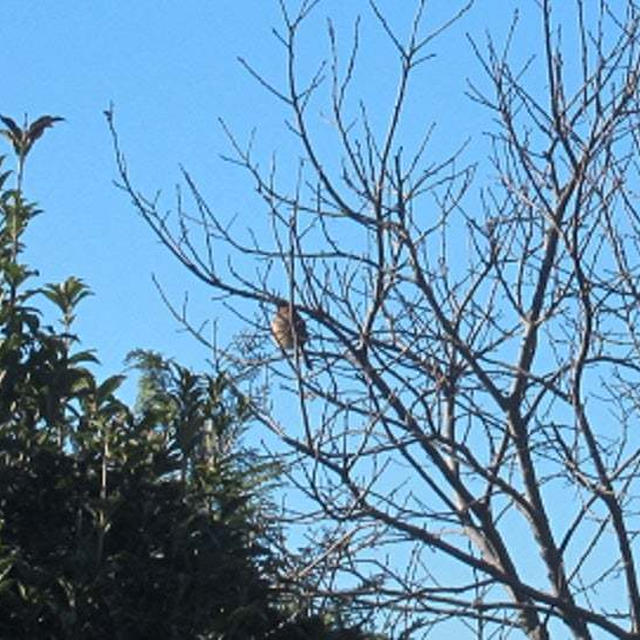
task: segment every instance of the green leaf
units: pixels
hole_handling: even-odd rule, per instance
[[[69,364],[76,364],[82,362],[88,362],[96,364],[99,364],[100,362],[93,350],[85,350],[76,353],[70,356],[68,360]]]
[[[61,284],[53,284],[49,283],[42,288],[42,292],[45,297],[58,306],[65,316],[69,317],[77,304],[85,297],[92,295],[92,293],[88,286],[79,278],[72,276]]]
[[[2,189],[4,185],[4,184],[8,178],[12,173],[10,170],[0,174],[0,189]]]
[[[95,381],[93,375],[86,369],[79,368],[75,370],[76,374],[76,378],[72,383],[70,388],[72,393],[77,395],[81,395],[93,392],[95,389]]]
[[[108,378],[101,384],[99,386],[96,392],[97,397],[99,402],[106,399],[113,394],[126,378],[126,375],[115,375]]]
[[[64,118],[61,117],[45,115],[34,121],[29,127],[27,135],[29,140],[29,145],[33,144],[33,142],[41,136],[46,128],[51,127],[55,122],[64,121]]]
[[[13,135],[19,138],[22,136],[22,130],[15,122],[11,117],[5,116],[0,115],[0,119],[8,128]]]

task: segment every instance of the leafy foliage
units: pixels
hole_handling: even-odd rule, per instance
[[[17,156],[24,158],[29,152],[36,140],[41,137],[45,129],[50,127],[57,122],[65,120],[62,117],[45,115],[38,118],[30,125],[25,124],[24,128],[19,127],[12,118],[0,115],[0,119],[8,129],[2,131],[1,133],[10,140]]]

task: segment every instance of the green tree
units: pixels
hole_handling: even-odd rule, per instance
[[[22,262],[22,236],[38,210],[23,198],[21,186],[26,157],[41,128],[20,128],[11,120],[3,117],[18,157],[17,188],[5,189],[10,171],[0,177],[0,638],[203,638],[220,639],[337,637],[322,617],[307,618],[294,607],[285,606],[276,585],[281,561],[276,550],[278,526],[268,514],[268,490],[278,470],[238,443],[248,412],[244,397],[230,394],[224,375],[195,374],[177,363],[144,351],[133,352],[129,360],[140,372],[140,398],[133,411],[115,396],[124,376],[116,375],[99,382],[87,366],[98,361],[92,352],[80,349],[73,328],[77,305],[91,292],[79,278],[71,277],[61,284],[32,285],[36,273]],[[60,329],[43,324],[41,304],[52,301],[60,314]],[[359,631],[346,629],[344,638],[359,637]],[[36,121],[49,125],[60,119],[47,117]]]

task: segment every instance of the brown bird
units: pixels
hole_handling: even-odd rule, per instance
[[[272,320],[271,325],[272,334],[276,343],[284,350],[289,350],[298,349],[306,367],[311,369],[312,367],[310,360],[304,350],[304,346],[308,338],[308,335],[305,322],[295,309],[291,307],[288,302],[283,302],[278,305],[277,311]]]

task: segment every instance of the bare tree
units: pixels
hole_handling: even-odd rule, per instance
[[[469,39],[484,76],[469,85],[468,97],[492,113],[494,127],[487,138],[486,157],[465,163],[465,149],[440,159],[424,140],[411,142],[416,151],[408,155],[400,133],[412,76],[428,58],[433,39],[471,8],[459,4],[448,22],[429,32],[424,28],[427,0],[419,0],[408,37],[402,40],[373,0],[367,6],[400,58],[397,89],[386,129],[376,131],[367,105],[354,103],[349,92],[360,69],[358,24],[342,61],[336,28],[328,23],[328,61],[304,83],[298,68],[298,33],[318,2],[303,0],[294,12],[281,0],[283,28],[276,33],[287,58],[287,75],[280,87],[244,60],[242,64],[289,112],[288,128],[301,147],[297,176],[282,186],[276,165],[262,169],[252,150],[227,129],[235,162],[248,171],[262,200],[272,235],[246,235],[208,205],[186,170],[183,175],[191,203],[180,201],[169,218],[133,187],[109,112],[121,182],[139,212],[177,259],[221,296],[251,302],[256,313],[243,316],[256,339],[218,353],[240,375],[253,370],[286,387],[298,404],[299,420],[267,403],[255,405],[256,417],[281,438],[291,455],[290,479],[305,496],[306,516],[325,528],[304,571],[318,573],[316,597],[338,595],[355,608],[372,611],[391,633],[428,635],[441,622],[467,626],[469,637],[640,638],[640,594],[636,561],[640,451],[640,215],[638,211],[638,79],[640,71],[640,8],[632,0],[557,1],[575,16],[574,35],[563,39],[549,0],[535,3],[539,23],[520,25],[516,18],[502,45]],[[268,340],[271,316],[284,299],[306,321],[305,346],[314,368],[304,368],[297,350],[285,351]],[[326,95],[336,143],[330,154],[313,125],[320,97]],[[535,28],[542,35],[533,56],[517,68],[511,63],[513,42]],[[496,180],[479,185],[475,166],[489,161]],[[183,309],[174,313],[189,326]]]

